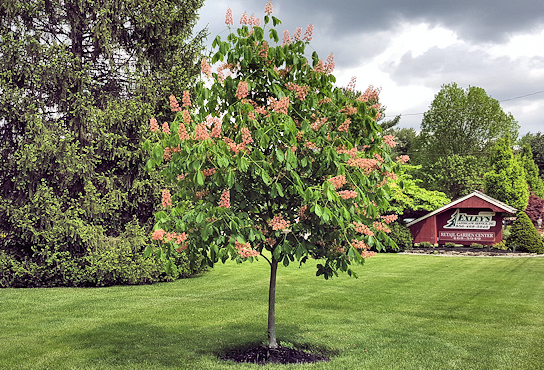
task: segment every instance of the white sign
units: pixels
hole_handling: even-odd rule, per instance
[[[488,212],[482,211],[475,215],[469,215],[466,213],[461,213],[458,208],[456,210],[443,228],[448,229],[477,229],[488,230],[496,225],[496,221],[492,219],[496,212]]]

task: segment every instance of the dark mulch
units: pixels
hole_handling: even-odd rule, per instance
[[[230,360],[241,363],[253,363],[257,364],[278,363],[282,364],[303,363],[309,363],[329,361],[330,359],[322,353],[313,353],[307,350],[282,347],[275,349],[270,349],[261,345],[257,345],[241,349],[241,348],[231,350],[219,356],[224,361]]]

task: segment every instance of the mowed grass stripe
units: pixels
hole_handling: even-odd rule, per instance
[[[299,268],[297,264],[279,269],[276,312],[278,337],[281,342],[299,343],[329,350],[333,360],[327,363],[288,366],[289,368],[324,369],[540,369],[544,361],[544,258],[491,258],[424,256],[381,254],[367,260],[365,266],[356,268],[359,280],[343,275],[328,281],[315,277],[315,260]],[[267,301],[269,268],[265,260],[239,265],[229,262],[195,278],[147,286],[126,286],[86,289],[70,288],[48,289],[0,289],[0,369],[279,369],[285,366],[224,363],[215,354],[235,346],[263,342],[266,338]]]

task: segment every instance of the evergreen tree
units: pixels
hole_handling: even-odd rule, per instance
[[[488,172],[484,175],[484,186],[486,194],[520,210],[524,210],[528,203],[529,192],[523,168],[517,164],[512,151],[509,138],[499,138],[491,152],[491,156],[492,170]]]
[[[145,173],[142,144],[149,135],[149,119],[153,116],[165,120],[170,117],[161,114],[170,94],[181,95],[181,91],[191,87],[194,76],[200,72],[196,61],[201,58],[203,32],[193,37],[192,32],[202,0],[129,1],[89,0],[13,0],[0,2],[0,230],[5,236],[1,247],[19,255],[45,259],[53,253],[67,251],[74,255],[83,255],[107,236],[118,236],[135,217],[140,224],[150,224],[160,185],[153,175]]]
[[[516,250],[520,250],[535,253],[544,253],[544,244],[542,239],[539,235],[529,217],[522,211],[517,213],[517,217],[512,226],[510,236],[507,243],[508,247],[515,251]]]
[[[544,198],[544,184],[542,180],[539,176],[539,170],[533,159],[532,148],[528,145],[523,146],[520,158],[521,164],[525,170],[525,174],[526,180],[531,192],[535,195],[541,198]]]

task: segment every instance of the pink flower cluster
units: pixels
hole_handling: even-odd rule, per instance
[[[299,218],[300,220],[304,220],[308,218],[306,214],[306,211],[308,207],[306,204],[299,209],[298,215],[299,213]]]
[[[386,225],[380,222],[376,221],[373,224],[373,226],[376,230],[386,232],[384,233],[388,233],[391,232],[390,228]]]
[[[351,158],[355,158],[357,157],[358,149],[355,147],[351,149],[347,150],[343,145],[342,147],[338,147],[336,148],[336,152],[339,154],[348,154]]]
[[[206,177],[212,176],[212,175],[216,173],[216,168],[209,168],[202,170],[203,175]]]
[[[187,247],[187,243],[185,243],[188,237],[186,233],[184,232],[180,234],[173,232],[167,232],[162,229],[156,229],[152,234],[152,239],[155,240],[161,241],[165,243],[172,241],[177,244],[182,246],[181,250],[186,249]]]
[[[309,90],[309,86],[300,86],[291,82],[285,84],[288,90],[297,92],[296,93],[296,97],[301,100],[304,100]]]
[[[203,198],[205,196],[209,194],[209,190],[205,190],[203,191],[196,191],[195,194],[195,198],[199,200]]]
[[[289,32],[286,28],[283,32],[283,37],[282,42],[283,40],[282,46],[284,46],[288,45],[291,41],[290,34],[289,36]]]
[[[163,133],[168,134],[170,134],[170,131],[169,126],[167,122],[164,122],[162,126],[162,129]]]
[[[150,128],[152,132],[160,132],[157,120],[155,118],[151,118],[150,121]]]
[[[242,258],[253,257],[260,255],[260,253],[259,252],[252,249],[251,250],[251,246],[249,242],[244,243],[240,243],[237,241],[235,241],[235,247],[238,251]]]
[[[355,90],[356,82],[356,77],[354,77],[356,76],[352,77],[346,89],[349,91],[353,91]]]
[[[348,166],[357,167],[363,170],[363,173],[367,174],[367,175],[378,168],[378,160],[374,159],[362,158],[350,158],[347,163]]]
[[[368,102],[366,101],[376,102],[378,99],[379,95],[381,91],[381,87],[379,88],[374,88],[371,84],[365,91],[364,93],[359,96],[356,100],[362,102]]]
[[[169,99],[170,101],[171,110],[174,112],[181,111],[181,108],[180,108],[178,103],[177,100],[174,95],[170,95]]]
[[[282,215],[278,213],[278,215],[273,218],[273,219],[268,221],[268,223],[272,228],[274,230],[284,230],[288,228],[290,223],[289,221],[283,219]]]
[[[248,91],[248,83],[245,81],[240,81],[238,85],[237,90],[235,95],[238,99],[242,99],[248,96],[249,92]]]
[[[374,234],[374,233],[369,227],[364,224],[360,222],[354,222],[352,223],[354,226],[356,231],[362,234],[369,236],[373,236]]]
[[[368,245],[363,241],[362,240],[352,239],[351,242],[354,248],[358,249],[367,250],[369,249]]]
[[[228,26],[233,25],[233,19],[232,10],[229,8],[228,7],[226,14],[225,24]]]
[[[250,130],[246,127],[241,128],[242,136],[242,142],[238,144],[237,144],[231,139],[227,137],[224,137],[223,140],[229,148],[231,150],[236,154],[241,150],[245,150],[247,145],[253,142],[253,141]]]
[[[384,221],[384,222],[388,224],[393,222],[397,220],[398,219],[398,215],[394,214],[390,215],[382,215],[381,217]]]
[[[268,42],[264,41],[263,42],[261,45],[259,53],[259,56],[265,59],[267,58],[268,54],[269,46]]]
[[[203,58],[201,62],[201,72],[204,74],[209,78],[212,76],[212,72],[211,67],[208,63],[206,59],[207,58]]]
[[[273,6],[271,1],[268,1],[265,6],[265,12],[268,16],[269,15],[273,13]]]
[[[297,27],[295,32],[293,36],[293,40],[296,41],[300,41],[302,34],[302,29],[301,27]]]
[[[223,189],[221,196],[220,201],[218,206],[224,208],[230,208],[230,189],[225,189],[224,191]]]
[[[347,114],[345,115],[352,115],[357,113],[357,108],[351,106],[347,106],[338,111],[341,113],[343,112]]]
[[[189,138],[186,128],[183,122],[180,122],[178,130],[178,135],[180,140],[183,141]],[[184,112],[186,112],[185,110]]]
[[[347,183],[347,181],[345,177],[345,175],[338,175],[327,180],[332,183],[332,184],[335,189],[339,189],[340,188]]]
[[[222,122],[218,117],[211,117],[211,115],[207,115],[207,125],[209,125],[213,124],[213,127],[210,136],[213,138],[220,138],[221,136]]]
[[[334,69],[335,67],[334,56],[331,52],[327,58],[327,62],[324,62],[320,59],[314,69],[315,72],[319,73],[323,73],[327,75],[329,75]]]
[[[162,192],[162,206],[165,207],[172,206],[171,197],[170,193],[168,189],[164,189]]]
[[[348,132],[350,123],[351,123],[351,119],[347,118],[338,128],[338,131],[344,132]]]
[[[357,197],[358,195],[359,194],[355,191],[349,190],[345,190],[341,191],[336,192],[344,199],[352,199]]]
[[[253,13],[249,18],[246,12],[244,12],[241,17],[240,20],[240,24],[248,25],[252,26],[256,26],[256,27],[260,26],[260,19],[255,17],[255,16]]]
[[[207,129],[205,124],[203,123],[199,124],[198,123],[195,127],[195,140],[202,141],[209,139],[210,139],[210,136]]]
[[[289,98],[288,97],[284,97],[279,100],[279,101],[272,97],[269,97],[269,101],[271,109],[277,113],[282,114],[287,114],[288,112],[289,102]]]
[[[191,106],[191,103],[189,91],[187,91],[187,90],[183,92],[182,102],[182,106],[184,107]]]
[[[396,159],[398,163],[403,164],[409,161],[410,160],[409,156],[405,155],[401,155],[400,157],[398,156],[397,155]]]
[[[312,118],[316,119],[316,121],[310,125],[311,127],[314,131],[318,131],[321,127],[324,124],[328,121],[328,117],[316,118],[315,115],[312,115]]]
[[[192,119],[190,114],[187,110],[183,110],[182,113],[183,119],[186,124],[190,124],[192,121]]]
[[[314,28],[313,24],[309,24],[307,27],[306,32],[305,30],[304,40],[309,41],[313,40],[312,39],[313,31]]]
[[[394,140],[394,136],[392,135],[387,135],[383,137],[385,144],[389,146],[390,148],[394,148],[396,146],[396,142]]]

